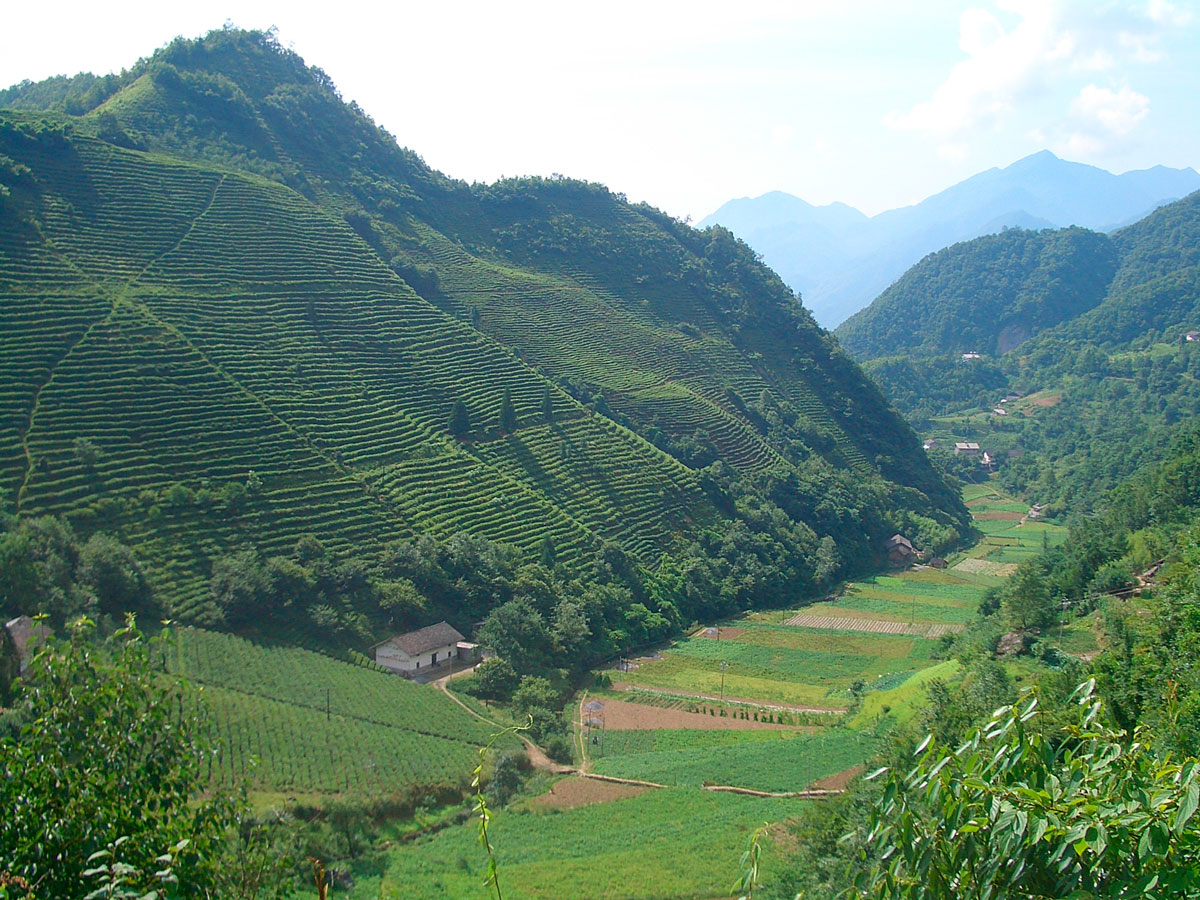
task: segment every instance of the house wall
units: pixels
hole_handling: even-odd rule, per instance
[[[457,643],[446,645],[424,653],[416,657],[410,657],[399,648],[385,644],[375,648],[375,660],[378,664],[399,672],[411,673],[437,665],[441,664],[447,660],[457,656]]]

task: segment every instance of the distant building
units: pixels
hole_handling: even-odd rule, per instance
[[[885,545],[887,550],[889,563],[896,566],[908,566],[915,560],[917,553],[911,541],[897,533],[887,540]]]
[[[928,439],[923,442],[923,448],[927,451],[935,448],[939,446],[938,441],[934,439]]]
[[[929,560],[928,565],[933,568],[938,569],[944,569],[948,568],[948,561],[941,557],[934,557]]]
[[[28,616],[23,615],[6,622],[4,627],[15,649],[21,674],[25,673],[29,662],[39,646],[50,636],[51,632],[47,626],[34,620]]]
[[[1188,331],[1185,336],[1185,340],[1188,342],[1200,342],[1200,331]]]
[[[980,453],[980,447],[978,443],[974,442],[956,442],[954,451],[956,456],[960,455],[969,456],[978,456]]]
[[[1007,416],[1008,414],[1007,410],[1001,407],[995,407],[992,411],[995,415],[1000,416]]]
[[[444,621],[411,632],[393,637],[372,647],[375,663],[406,675],[448,663],[460,657],[460,643],[473,652],[477,650],[476,645],[467,643],[462,634]]]
[[[964,361],[973,360],[977,360],[982,358],[981,354],[977,352],[966,352],[961,354],[961,359]]]
[[[989,452],[985,451],[982,455],[980,461],[980,466],[987,468],[993,468],[995,465],[995,460]]]
[[[1027,518],[1033,519],[1037,519],[1043,516],[1045,508],[1045,504],[1034,504],[1028,511]]]

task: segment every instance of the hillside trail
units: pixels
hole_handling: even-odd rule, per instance
[[[593,780],[651,788],[666,789],[672,786],[650,781],[598,774],[590,771],[591,762],[587,756],[585,740],[580,739],[581,765],[577,767],[556,763],[532,740],[518,732],[517,735],[525,746],[531,765],[537,769],[559,775],[572,775]],[[844,793],[845,789],[815,789],[781,793],[766,792],[738,786],[705,784],[703,790],[734,793],[762,797],[779,797],[801,799],[821,799]],[[472,709],[449,690],[448,682],[472,671],[472,667],[448,674],[430,682],[469,714],[493,727],[498,731],[504,730],[504,726]],[[582,724],[587,696],[585,691],[576,708]]]
[[[576,771],[573,767],[553,762],[538,745],[521,732],[517,732],[517,736],[525,746],[526,752],[532,766],[537,769],[557,774],[571,774]],[[456,678],[473,672],[474,666],[448,674],[429,683],[445,693],[454,702],[474,717],[495,728],[497,732],[505,730],[505,726],[477,712],[457,697],[448,687],[448,682]]]

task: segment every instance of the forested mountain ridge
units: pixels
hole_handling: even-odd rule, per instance
[[[924,459],[914,434],[750,250],[719,228],[702,233],[596,186],[558,178],[469,186],[435,173],[338,96],[327,78],[265,35],[222,30],[197,41],[178,41],[123,75],[20,85],[0,95],[15,110],[0,116],[0,295],[7,342],[0,438],[0,481],[19,520],[58,514],[81,533],[112,532],[136,550],[168,612],[200,622],[224,616],[212,576],[233,571],[252,554],[281,559],[308,533],[332,556],[376,559],[394,541],[480,539],[513,547],[518,557],[583,572],[606,546],[632,566],[658,567],[663,556],[703,559],[729,605],[763,603],[772,591],[802,592],[878,556],[882,536],[901,528],[928,544],[952,540],[965,528],[964,510]],[[389,607],[403,622],[420,619],[428,601],[397,587],[404,600]],[[383,575],[348,570],[338,577],[351,586]],[[487,612],[482,597],[463,617]]]
[[[1001,463],[1000,474],[1008,487],[1059,510],[1087,508],[1124,478],[1163,453],[1178,425],[1200,413],[1198,342],[1186,339],[1189,332],[1200,331],[1200,193],[1194,193],[1109,236],[1077,229],[1006,233],[961,244],[925,258],[868,309],[843,325],[837,335],[908,418],[922,428],[979,441]],[[1014,337],[1013,323],[1020,323],[1031,337],[1010,349],[1003,339]],[[1035,396],[997,413],[1003,397]],[[980,351],[981,358],[963,359],[967,351]]]
[[[988,169],[914,205],[883,212],[869,218],[839,203],[815,208],[797,198],[776,192],[756,198],[731,201],[700,223],[725,225],[759,251],[790,285],[802,292],[820,322],[832,328],[861,310],[924,256],[953,244],[1012,228],[1035,229],[1077,226],[1106,233],[1138,220],[1157,207],[1200,188],[1200,177],[1193,168],[1173,169],[1161,166],[1115,175],[1092,166],[1062,160],[1045,150],[1000,169]]]
[[[852,357],[862,360],[894,355],[930,356],[949,353],[977,352],[999,357],[1036,334],[1099,305],[1117,270],[1118,250],[1111,238],[1079,227],[1060,230],[1032,231],[1016,229],[954,245],[919,262],[870,305],[841,324],[835,334]]]
[[[926,257],[868,307],[838,327],[836,333],[842,345],[858,360],[893,356],[934,356],[973,350],[993,356],[1003,355],[1038,333],[1043,337],[1022,349],[1022,355],[1040,352],[1037,348],[1063,342],[1087,342],[1106,345],[1176,337],[1177,329],[1193,330],[1196,309],[1180,279],[1187,279],[1196,267],[1200,233],[1200,191],[1159,209],[1109,236],[1079,228],[1033,231],[1015,229],[961,243]]]

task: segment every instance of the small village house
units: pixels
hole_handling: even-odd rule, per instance
[[[39,647],[51,634],[50,629],[44,624],[33,619],[28,616],[23,615],[6,622],[4,627],[15,651],[18,662],[19,673],[24,674],[32,657]]]
[[[928,451],[937,447],[939,442],[935,439],[926,439],[923,443],[923,448]]]
[[[459,659],[461,655],[474,653],[476,645],[466,642],[462,634],[444,621],[391,638],[372,647],[375,663],[405,675],[414,675],[420,671],[447,664]]]
[[[908,566],[915,560],[917,552],[912,543],[905,537],[897,533],[887,540],[886,545],[889,563],[894,566]]]
[[[1185,335],[1186,342],[1200,342],[1200,331],[1188,331]]]
[[[980,445],[975,442],[955,442],[954,452],[956,456],[961,455],[971,457],[980,455]]]

